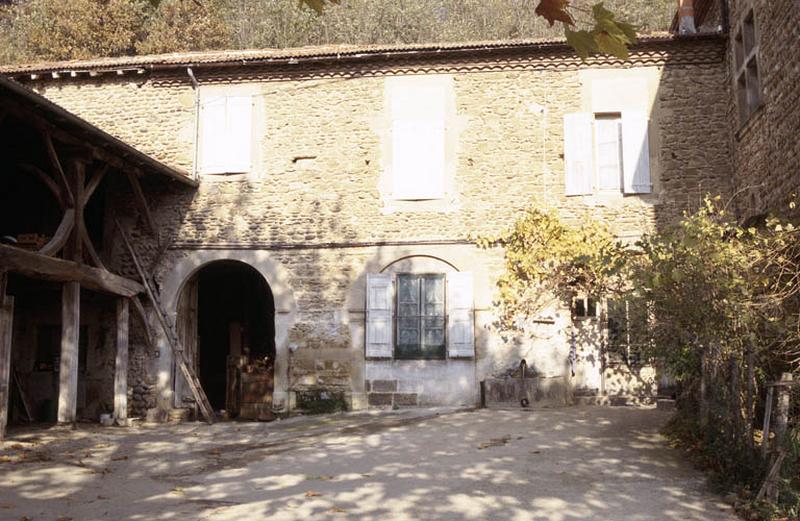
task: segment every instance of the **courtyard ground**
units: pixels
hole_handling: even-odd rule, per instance
[[[350,519],[365,520],[418,520],[429,519],[570,521],[575,520],[657,521],[662,520],[722,521],[736,519],[728,506],[706,489],[702,475],[691,468],[678,451],[668,448],[658,431],[669,415],[651,408],[574,407],[556,409],[459,411],[422,409],[296,418],[269,423],[238,423],[158,425],[123,429],[81,424],[77,429],[14,429],[3,446],[0,462],[0,519],[7,520],[266,520]]]

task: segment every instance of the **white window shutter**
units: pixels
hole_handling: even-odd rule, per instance
[[[448,311],[447,324],[447,342],[448,356],[454,358],[474,357],[475,353],[474,326],[473,285],[473,274],[465,271],[447,274],[447,307]]]
[[[650,174],[648,125],[647,113],[642,111],[622,111],[622,136],[624,187],[625,193],[650,193],[652,189]]]
[[[227,146],[226,98],[222,97],[205,100],[200,107],[200,125],[201,129],[200,152],[200,163],[199,170],[204,174],[225,173],[225,153]]]
[[[392,147],[393,197],[397,199],[416,200],[442,198],[444,193],[445,149],[445,134],[444,121],[435,119],[398,119],[393,122],[392,135]]]
[[[593,154],[592,115],[588,113],[572,113],[564,115],[564,149],[565,171],[565,196],[592,194],[593,165]]]
[[[395,78],[391,85],[390,95],[391,133],[391,157],[392,197],[396,199],[415,200],[444,198],[445,186],[446,113],[447,87],[438,78],[424,77]]]
[[[227,107],[226,120],[227,132],[226,169],[227,173],[245,173],[251,171],[252,125],[252,98],[248,96],[233,96],[227,98]]]
[[[366,315],[366,357],[371,358],[391,358],[393,354],[393,312],[393,297],[392,278],[391,274],[367,274]]]

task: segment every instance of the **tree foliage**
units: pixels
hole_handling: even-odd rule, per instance
[[[286,47],[343,43],[355,44],[432,42],[534,38],[555,38],[564,35],[564,21],[554,17],[555,27],[535,12],[542,2],[535,0],[346,0],[327,5],[321,14],[298,4],[298,0],[59,0],[12,0],[8,6],[0,7],[0,62],[8,63],[50,59],[66,59],[208,49]],[[675,11],[674,0],[605,0],[603,8],[645,32],[667,29]],[[591,47],[590,51],[602,51],[614,42],[601,47],[594,41],[597,23],[591,1],[572,0],[566,10],[576,25],[568,25],[570,42],[578,49]],[[598,11],[603,24],[610,24],[605,11]]]
[[[518,324],[539,314],[552,296],[568,301],[576,293],[594,296],[606,296],[619,293],[624,286],[623,273],[627,252],[626,248],[616,240],[612,230],[600,221],[588,218],[582,220],[583,226],[573,226],[565,223],[554,210],[542,210],[540,205],[532,204],[508,231],[495,237],[481,237],[476,240],[478,245],[485,248],[497,246],[503,247],[505,252],[505,270],[498,282],[501,311],[501,323],[508,328],[516,328]]]

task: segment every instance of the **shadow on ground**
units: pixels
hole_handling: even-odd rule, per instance
[[[93,425],[74,430],[17,430],[4,445],[0,466],[0,519],[99,519],[134,520],[199,519],[216,520],[271,519],[289,520],[322,519],[486,519],[559,521],[582,520],[686,520],[711,521],[736,519],[727,507],[705,490],[702,477],[681,459],[681,454],[666,447],[657,432],[668,416],[653,409],[592,407],[534,410],[486,410],[439,413],[414,409],[388,414],[355,414],[293,419],[272,423],[187,424],[126,429],[103,429]]]

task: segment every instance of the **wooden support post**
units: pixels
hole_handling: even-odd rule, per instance
[[[772,408],[774,393],[774,386],[769,386],[767,389],[767,393],[765,405],[764,420],[762,432],[762,455],[765,459],[769,452],[769,442]]]
[[[119,298],[117,302],[116,324],[117,328],[116,345],[116,354],[114,388],[114,418],[118,425],[124,425],[127,418],[127,388],[128,366],[129,328],[129,299],[125,298]]]
[[[58,409],[57,419],[59,423],[72,423],[76,422],[79,355],[80,293],[80,284],[75,282],[63,283],[62,290],[62,333],[60,363]]]
[[[793,375],[787,372],[782,374],[781,384],[786,383],[786,385],[777,385],[777,396],[775,426],[775,444],[776,448],[780,448],[784,440],[788,424],[790,405],[791,383],[793,379]]]
[[[731,425],[731,437],[734,444],[741,438],[742,432],[742,415],[741,396],[739,382],[739,364],[737,358],[732,354],[729,359],[730,383],[730,401],[729,405],[730,409]]]
[[[700,425],[704,430],[707,425],[708,417],[707,377],[708,369],[708,356],[704,346],[703,348],[703,352],[701,356],[701,369],[699,394],[699,414],[700,416],[699,421]]]
[[[4,283],[0,282],[0,441],[4,438],[9,415],[11,388],[10,372],[12,340],[13,314],[13,297],[5,296],[5,292]],[[0,271],[0,281],[5,280],[6,274]]]
[[[755,395],[755,351],[751,343],[747,348],[746,354],[747,368],[746,397],[746,410],[745,415],[746,427],[745,434],[748,446],[752,449],[755,447],[754,434],[755,411],[754,407]]]

